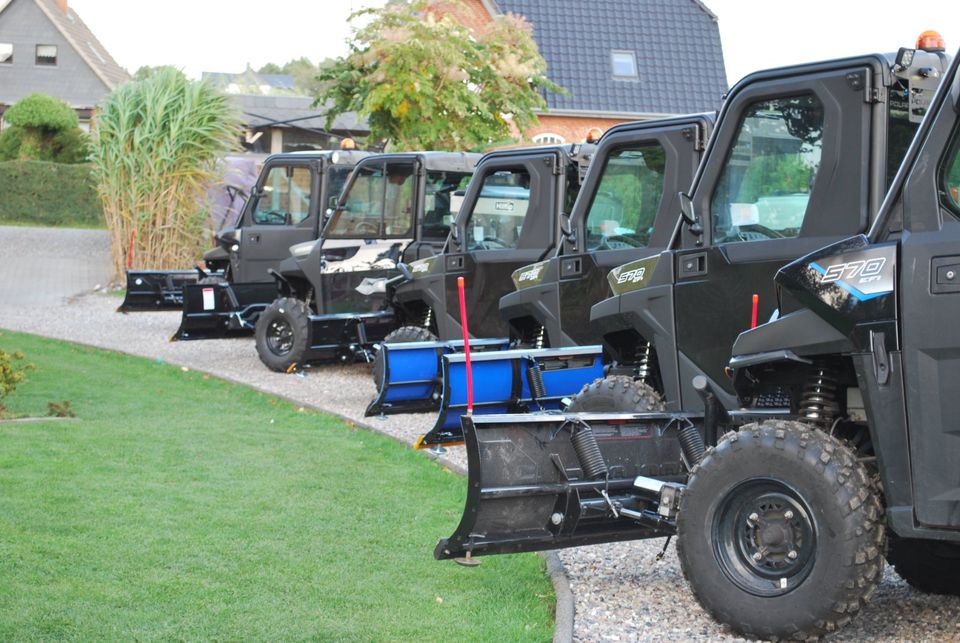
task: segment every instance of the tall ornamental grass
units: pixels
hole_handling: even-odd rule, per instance
[[[205,82],[189,80],[175,68],[160,68],[146,78],[121,85],[103,103],[96,118],[93,166],[106,223],[111,233],[113,267],[119,277],[128,266],[147,269],[172,269],[189,267],[196,262],[209,242],[209,232],[206,228],[208,205],[207,188],[216,178],[216,159],[235,147],[238,138],[239,118],[225,97]]]

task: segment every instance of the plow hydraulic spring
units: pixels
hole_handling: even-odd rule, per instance
[[[532,365],[527,368],[528,381],[533,399],[538,403],[546,397],[547,392],[539,362],[534,359]]]
[[[581,422],[572,429],[571,440],[586,477],[595,480],[606,480],[610,474],[591,427]]]

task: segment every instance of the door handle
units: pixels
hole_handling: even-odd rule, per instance
[[[707,272],[707,252],[699,252],[678,256],[678,270],[679,278],[685,278],[705,275]]]
[[[251,243],[259,243],[261,239],[261,238],[260,234],[250,234],[250,239]]]
[[[960,292],[960,257],[954,256],[949,257],[940,257],[931,259],[931,292],[934,294],[940,294]]]

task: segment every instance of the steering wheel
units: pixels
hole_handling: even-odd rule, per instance
[[[746,241],[750,241],[770,239],[786,238],[783,234],[760,224],[751,224],[743,226],[738,226],[738,234],[741,240]]]
[[[376,235],[379,231],[379,225],[370,222],[362,221],[355,226],[355,233],[359,235]]]
[[[600,247],[607,249],[622,249],[643,247],[641,243],[635,239],[631,237],[623,235],[613,235],[603,237],[601,241]]]

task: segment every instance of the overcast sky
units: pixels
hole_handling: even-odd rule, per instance
[[[173,64],[195,77],[203,71],[240,72],[249,62],[255,69],[267,62],[281,63],[303,55],[315,61],[345,53],[350,30],[345,20],[352,10],[384,4],[384,0],[166,0],[154,2],[103,0],[68,0],[120,64],[132,72],[143,65]],[[707,6],[718,15],[728,79],[731,84],[751,71],[781,65],[879,51],[894,51],[901,46],[911,46],[921,31],[935,28],[942,33],[952,54],[960,47],[960,3],[931,0],[907,0],[895,3],[888,0],[802,0],[798,1],[706,0]]]

